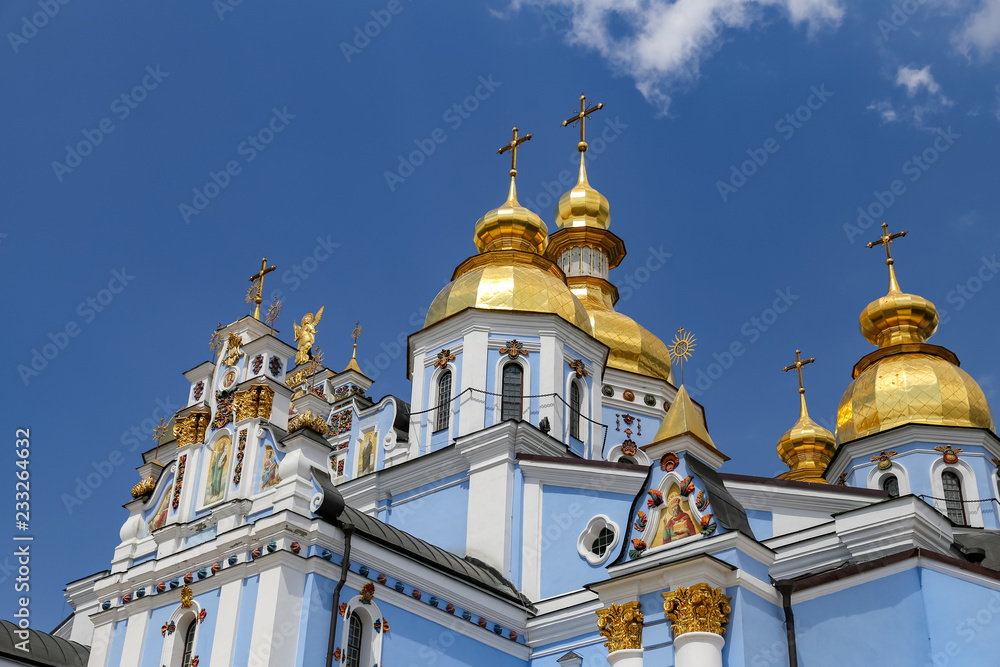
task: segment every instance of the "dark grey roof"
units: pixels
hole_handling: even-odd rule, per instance
[[[17,625],[5,620],[0,620],[0,656],[22,664],[50,667],[85,667],[89,660],[90,649],[83,645],[31,629],[28,630],[28,653],[14,647],[22,641],[16,633],[20,631]]]
[[[1000,570],[1000,531],[992,530],[965,528],[956,528],[954,537],[956,542],[965,548],[982,548],[986,553],[986,559],[980,564],[984,567],[994,570]]]
[[[346,506],[340,518],[354,524],[356,532],[377,543],[465,581],[525,607],[530,607],[530,601],[518,591],[516,587],[493,568],[480,561],[469,558],[462,558],[348,506]]]
[[[704,485],[709,497],[716,521],[725,528],[734,531],[741,532],[752,539],[756,540],[749,523],[745,509],[730,493],[726,488],[723,481],[717,472],[685,451],[684,457],[690,472],[698,477]]]

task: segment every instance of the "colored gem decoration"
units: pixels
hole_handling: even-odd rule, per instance
[[[486,618],[484,617],[479,617],[478,622],[477,620],[477,625],[482,628],[485,628],[488,622]]]
[[[523,343],[522,343],[516,339],[512,339],[506,342],[506,345],[499,350],[500,354],[507,354],[511,359],[515,359],[519,356],[528,357],[528,352],[523,347]]]
[[[590,373],[585,369],[583,360],[578,358],[572,361],[568,362],[569,367],[575,372],[577,378],[587,377]]]
[[[937,451],[942,452],[942,458],[946,464],[953,464],[958,462],[959,458],[958,454],[964,451],[960,448],[954,448],[949,445],[945,446],[938,446],[934,448]]]
[[[432,595],[428,600],[428,604],[432,606],[437,607],[439,603],[439,599],[435,596]]]
[[[463,611],[462,616],[463,620],[470,621],[471,619],[471,613],[467,611]]]
[[[634,538],[632,541],[632,548],[629,549],[629,556],[632,558],[638,558],[647,548],[647,544],[642,540],[638,538]]]
[[[660,459],[660,467],[663,472],[672,472],[679,464],[679,459],[677,454],[673,452],[666,452]]]
[[[503,627],[498,624],[494,624],[493,628],[493,632],[498,635],[501,635],[503,631]]]
[[[330,425],[331,435],[336,436],[350,431],[352,426],[353,411],[349,406],[347,409],[333,414],[330,420]]]
[[[413,589],[411,592],[411,596],[415,599],[419,601],[420,600],[422,596],[422,592],[418,589]]]
[[[405,587],[403,583],[399,581],[397,581],[394,586],[395,590],[398,592],[402,593]]]
[[[703,511],[709,504],[709,500],[705,490],[699,490],[696,499],[696,507],[699,511]]]
[[[181,585],[179,579],[177,578],[173,578],[169,583],[169,587],[172,591],[173,590],[177,588]]]
[[[131,593],[126,593],[122,598],[122,604],[126,604],[132,601],[132,597]]]
[[[713,516],[712,514],[708,514],[701,518],[701,530],[702,534],[709,535],[713,534],[716,530],[717,526],[716,522],[712,520]]]
[[[445,608],[445,611],[450,614],[454,614],[455,608],[454,604],[450,603],[448,603]]]
[[[193,395],[195,400],[198,401],[200,400],[203,394],[205,385],[204,381],[199,381],[194,388]]]
[[[385,585],[387,581],[387,578],[385,574],[380,574],[377,576],[377,580],[379,584]]]
[[[455,361],[456,355],[451,353],[450,349],[443,348],[437,355],[437,358],[433,365],[438,368],[445,368],[450,361]]]
[[[245,455],[245,451],[248,434],[248,429],[244,429],[239,432],[238,441],[238,447],[236,457],[237,462],[234,470],[233,481],[234,485],[239,485],[241,479],[241,475],[243,467],[243,460]]]
[[[893,464],[891,458],[898,453],[895,451],[888,451],[882,450],[879,455],[872,456],[870,460],[873,462],[877,462],[877,468],[880,470],[887,470],[891,468]]]
[[[160,582],[156,585],[155,589],[157,593],[164,593],[167,587],[166,582]]]
[[[650,407],[654,407],[656,403],[656,399],[653,395],[649,394],[645,394],[643,399],[645,404]]]
[[[174,492],[172,500],[172,509],[177,510],[179,506],[181,492],[186,464],[187,454],[180,456],[177,469],[177,478],[174,487]]]
[[[610,653],[623,650],[642,650],[642,632],[644,617],[640,602],[632,601],[621,605],[613,604],[608,608],[597,611],[600,634],[606,638],[604,645]]]
[[[368,566],[366,565],[361,565],[359,568],[359,574],[363,577],[367,577],[369,574],[370,570]]]
[[[374,597],[375,592],[375,588],[373,582],[368,582],[361,590],[361,594],[360,599],[363,604],[367,605],[371,604]]]
[[[636,443],[629,438],[626,438],[623,442],[621,446],[623,455],[624,454],[627,456],[634,456],[637,452],[637,447]]]
[[[222,568],[223,566],[221,562],[215,562],[211,567],[211,572],[214,574],[218,573]]]
[[[258,547],[253,549],[251,553],[251,557],[255,560],[261,557],[262,553],[262,550]]]
[[[233,554],[229,556],[228,561],[229,565],[236,565],[238,562],[238,556],[237,554]]]
[[[664,500],[663,497],[662,492],[656,489],[650,489],[648,492],[649,498],[647,501],[647,506],[651,508],[656,507],[662,505]]]
[[[102,610],[106,611],[110,609],[112,604],[110,600],[105,600],[102,604],[101,606]]]
[[[146,592],[146,591],[144,587],[140,587],[136,592],[136,596],[137,598],[141,598],[145,596]]]
[[[300,552],[301,547],[299,543],[297,542],[292,542],[290,546],[290,550],[294,555],[298,555]]]
[[[634,401],[635,397],[634,393],[630,390],[626,390],[623,392],[623,396],[624,400],[629,401],[629,402]]]
[[[516,642],[518,638],[518,634],[515,630],[510,630],[508,636],[509,639]]]
[[[694,492],[695,488],[693,482],[693,476],[688,476],[681,481],[680,488],[680,493],[686,496]]]
[[[199,622],[204,622],[205,618],[206,618],[208,613],[206,608],[205,610],[204,608],[199,611],[198,618]]]
[[[328,549],[323,549],[320,555],[321,558],[325,560],[331,560],[333,554],[331,553],[333,552]]]
[[[644,531],[646,527],[648,520],[647,516],[645,512],[641,510],[637,512],[637,517],[633,524],[633,528],[638,531]]]
[[[612,386],[606,384],[602,386],[602,394],[606,397],[614,397],[614,390]]]
[[[203,579],[207,578],[208,574],[208,570],[206,568],[202,568],[197,571],[197,575],[198,579]]]
[[[183,579],[185,584],[189,584],[193,582],[194,578],[194,573],[189,573],[185,574]]]
[[[229,389],[227,390],[221,390],[216,392],[217,409],[212,426],[213,431],[219,429],[232,422],[234,413],[233,405],[235,396],[235,389]]]
[[[273,553],[277,548],[277,543],[274,541],[270,541],[266,546],[267,550],[269,553]]]
[[[283,364],[280,358],[276,356],[271,356],[269,363],[269,369],[272,376],[276,377],[280,376],[282,369]]]
[[[255,358],[252,365],[252,369],[254,374],[258,374],[262,368],[264,362],[264,358],[263,354],[258,354]]]

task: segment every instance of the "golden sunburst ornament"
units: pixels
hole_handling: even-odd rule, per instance
[[[681,371],[681,383],[683,384],[683,364],[691,357],[696,346],[696,339],[692,332],[680,328],[677,334],[668,348],[668,352],[673,362],[680,365]]]

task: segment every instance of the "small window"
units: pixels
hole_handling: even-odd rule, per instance
[[[618,463],[631,464],[636,464],[636,462],[633,458],[626,456],[620,456],[617,461]]]
[[[593,541],[591,548],[591,552],[599,558],[604,556],[611,544],[613,544],[615,540],[615,532],[610,528],[606,526],[601,529],[599,536]]]
[[[503,369],[501,420],[520,420],[522,413],[522,397],[523,371],[520,365],[516,363],[508,363]]]
[[[942,481],[944,492],[944,497],[946,505],[947,515],[956,525],[967,525],[965,515],[961,482],[957,474],[951,471],[946,471],[942,473]]]
[[[352,613],[349,620],[348,637],[345,659],[345,663],[346,667],[360,667],[362,641],[363,635],[362,623],[357,613]]]
[[[887,492],[890,498],[895,498],[899,496],[899,489],[898,480],[895,475],[890,475],[883,478],[882,485],[883,490]]]
[[[184,646],[181,665],[184,667],[190,667],[194,652],[194,644],[197,621],[193,618],[187,626],[184,638]]]
[[[580,441],[580,416],[581,394],[578,382],[571,382],[570,387],[570,402],[569,400],[570,413],[569,417],[570,421],[570,436]]]
[[[613,550],[620,543],[620,531],[617,525],[604,515],[597,515],[590,520],[578,539],[577,548],[580,555],[592,565],[600,565],[609,558]]]
[[[448,429],[450,422],[450,409],[452,382],[452,375],[451,371],[445,371],[439,378],[437,383],[438,395],[435,431],[439,431]]]

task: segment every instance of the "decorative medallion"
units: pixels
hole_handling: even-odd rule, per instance
[[[897,454],[896,450],[887,452],[883,450],[878,455],[872,456],[870,460],[873,462],[877,462],[877,468],[880,470],[887,470],[891,468],[893,464],[890,458]]]
[[[211,567],[211,572],[214,574],[218,573],[222,568],[223,566],[221,562],[215,562]]]
[[[230,333],[227,340],[228,346],[226,355],[223,360],[223,363],[227,366],[235,366],[239,359],[243,355],[242,346],[242,339],[238,334]]]
[[[699,511],[703,511],[707,507],[709,502],[708,497],[705,490],[700,490],[697,495],[695,503],[696,507]]]
[[[167,587],[166,582],[159,582],[156,586],[156,591],[157,593],[161,593],[165,592]]]
[[[330,419],[331,434],[335,436],[350,432],[352,426],[353,410],[349,407],[339,412],[333,414]]]
[[[310,410],[305,410],[307,412],[298,414],[291,418],[288,423],[288,433],[290,434],[304,428],[308,428],[321,435],[326,436],[329,430],[328,426],[325,419],[319,415],[313,415]]]
[[[714,589],[706,583],[699,583],[689,587],[679,587],[674,591],[663,593],[665,614],[672,623],[671,629],[675,639],[680,635],[691,632],[709,632],[723,636],[731,612],[730,597],[725,595],[721,588]]]
[[[174,491],[172,501],[172,509],[177,510],[179,506],[181,492],[186,464],[187,454],[180,456],[177,469],[177,478],[174,487]]]
[[[195,386],[193,392],[194,399],[199,402],[203,394],[205,385],[204,381],[199,381]]]
[[[633,524],[633,528],[638,531],[644,531],[646,527],[648,519],[646,513],[641,510],[637,512],[637,517]]]
[[[402,593],[405,587],[403,583],[399,581],[397,581],[394,586],[395,590],[398,592]]]
[[[185,586],[181,589],[181,607],[186,609],[187,608],[191,608],[193,600],[193,593],[189,587]]]
[[[320,554],[320,557],[325,560],[331,560],[333,553],[328,549],[323,549]]]
[[[374,597],[375,592],[375,588],[373,582],[367,582],[361,590],[360,600],[362,604],[369,605],[372,601]]]
[[[122,598],[122,602],[123,604],[127,604],[132,601],[132,597],[131,593],[126,593]]]
[[[276,356],[271,356],[269,363],[269,370],[272,376],[276,377],[280,376],[282,369],[283,364],[281,359]]]
[[[717,528],[716,522],[712,521],[713,515],[711,514],[707,514],[701,518],[701,533],[706,535],[710,535],[714,533]]]
[[[602,386],[602,394],[606,397],[614,397],[614,388],[606,384]]]
[[[454,614],[455,610],[455,608],[454,604],[450,603],[448,603],[445,608],[445,611],[450,614]]]
[[[656,399],[653,395],[649,394],[645,394],[643,399],[645,404],[650,407],[654,407],[656,404]]]
[[[630,390],[625,390],[622,395],[624,399],[624,400],[629,401],[629,402],[634,401],[635,396],[633,392]]]
[[[662,505],[664,501],[662,493],[657,489],[651,488],[648,492],[649,498],[647,501],[647,506],[651,508],[656,507]]]
[[[428,604],[432,606],[437,607],[439,603],[439,599],[437,597],[432,595],[428,600]]]
[[[252,559],[256,560],[256,559],[260,558],[262,554],[262,550],[258,547],[257,547],[252,550],[251,555]]]
[[[494,633],[494,634],[501,635],[503,631],[503,629],[501,625],[495,623],[492,629]]]
[[[514,630],[510,630],[508,636],[509,639],[516,642],[518,638],[518,633]]]
[[[142,598],[146,595],[146,591],[144,587],[141,587],[137,589],[136,593],[136,597],[138,598]]]
[[[363,577],[368,577],[370,570],[370,568],[366,565],[361,565],[359,568],[359,574]]]
[[[512,339],[507,341],[505,346],[499,349],[500,354],[507,354],[511,359],[515,359],[519,356],[527,357],[529,353],[524,348],[522,343],[516,339]]]
[[[665,472],[670,472],[677,468],[679,464],[679,459],[677,454],[673,452],[667,452],[662,455],[659,462],[661,470]]]
[[[448,363],[455,360],[456,356],[448,349],[443,348],[437,355],[437,358],[433,365],[438,368],[443,368],[447,367]]]
[[[277,545],[275,541],[269,541],[266,546],[268,553],[272,553],[276,551],[277,547]]]
[[[254,374],[258,374],[262,368],[264,362],[264,358],[263,354],[258,354],[255,358],[252,365],[252,369]]]
[[[642,650],[642,638],[643,616],[640,603],[636,600],[622,605],[613,604],[608,608],[597,611],[599,633],[607,639],[604,644],[608,649],[609,654],[620,650]]]
[[[217,410],[212,425],[212,430],[216,430],[225,426],[233,421],[234,415],[234,408],[235,392],[233,389],[216,391],[216,396]]]
[[[623,442],[621,446],[622,453],[627,456],[634,456],[637,452],[637,446],[635,442],[628,438],[626,438]]]
[[[185,574],[183,578],[185,584],[189,584],[193,582],[194,578],[194,573],[190,573]]]
[[[960,448],[954,448],[948,444],[947,446],[938,446],[934,448],[937,451],[942,452],[943,461],[947,464],[953,464],[958,462],[959,458],[958,454],[964,451]]]
[[[482,628],[485,628],[488,623],[487,619],[484,617],[479,617],[478,622],[477,620],[477,625]]]
[[[578,358],[576,360],[568,362],[569,367],[575,372],[577,378],[587,377],[590,373],[585,369],[583,360]]]
[[[647,548],[647,544],[642,540],[638,538],[634,538],[631,542],[632,546],[629,550],[629,554],[630,558],[638,558]]]
[[[462,616],[463,619],[467,621],[471,621],[471,612],[467,611],[463,611]]]

